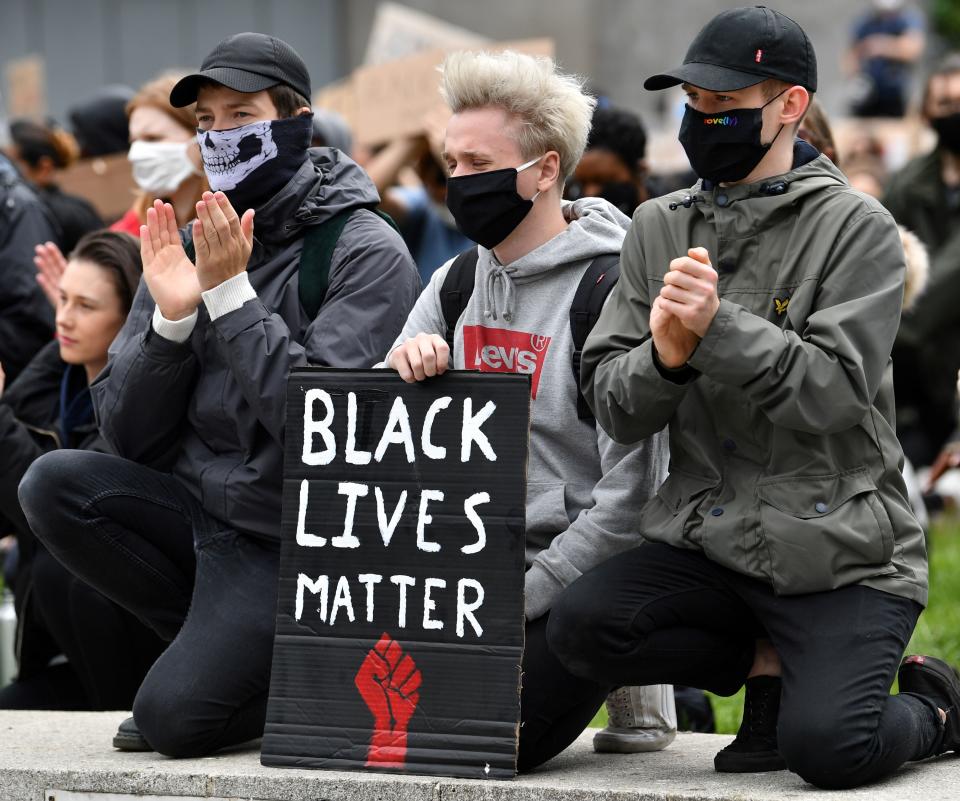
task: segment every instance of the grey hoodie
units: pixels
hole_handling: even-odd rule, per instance
[[[547,612],[557,594],[584,572],[614,554],[640,544],[635,512],[651,497],[667,473],[666,438],[662,432],[636,446],[618,446],[597,426],[576,416],[576,386],[571,368],[573,345],[568,312],[582,274],[596,256],[619,252],[630,220],[603,199],[586,198],[563,207],[570,226],[553,239],[509,265],[499,265],[493,252],[480,246],[474,293],[456,326],[454,368],[496,372],[529,373],[532,377],[531,427],[528,459],[526,617],[532,620]],[[421,332],[443,335],[446,330],[440,303],[440,290],[452,260],[435,272],[392,348]]]
[[[287,375],[292,367],[309,364],[344,367],[368,367],[395,338],[420,289],[419,277],[401,237],[378,216],[362,208],[353,214],[341,234],[331,260],[328,289],[319,312],[312,320],[301,306],[298,293],[300,258],[305,231],[342,210],[375,204],[380,196],[361,168],[337,150],[311,149],[309,159],[281,191],[256,210],[255,243],[246,271],[257,296],[212,322],[203,303],[190,338],[181,345],[157,334],[150,324],[155,303],[142,282],[126,324],[110,348],[109,363],[90,388],[102,436],[120,455],[149,466],[170,471],[192,491],[210,514],[242,532],[279,539]]]

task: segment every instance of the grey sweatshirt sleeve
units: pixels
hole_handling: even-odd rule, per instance
[[[801,331],[785,330],[730,301],[722,300],[716,316],[688,363],[715,381],[742,388],[747,396],[774,423],[790,429],[820,434],[842,431],[860,423],[874,401],[887,366],[899,322],[905,271],[903,252],[895,224],[886,211],[869,211],[851,223],[836,245],[821,276],[812,308]]]
[[[154,304],[145,283],[142,279],[131,310],[122,330],[110,347],[108,364],[91,386],[91,394],[101,435],[114,451],[125,458],[160,469],[171,467],[179,445],[181,432],[197,375],[197,362],[189,342],[179,344],[157,335],[151,327]]]
[[[530,621],[546,613],[559,593],[582,574],[613,555],[639,545],[642,540],[638,525],[639,510],[654,493],[666,477],[669,458],[667,430],[660,431],[639,444],[627,447],[616,443],[598,425],[597,438],[603,475],[592,490],[593,506],[582,511],[566,530],[555,537],[548,548],[539,553],[526,573],[525,586],[525,615]]]
[[[649,320],[651,301],[641,238],[643,205],[641,205],[625,238],[621,254],[621,277],[609,296],[602,313],[584,347],[581,370],[583,393],[598,422],[614,440],[623,443],[637,442],[663,429],[668,423],[687,391],[693,371],[677,371],[677,379],[667,379],[655,363]]]
[[[395,337],[420,290],[419,277],[401,237],[381,219],[370,213],[358,213],[344,229],[333,255],[328,291],[317,315],[306,331],[303,345],[295,340],[282,317],[269,311],[257,298],[213,321],[223,354],[243,395],[261,423],[276,442],[282,445],[285,422],[287,376],[293,367],[308,365],[347,367],[369,367]]]
[[[403,326],[401,331],[378,366],[386,367],[394,350],[409,339],[420,333],[443,335],[447,332],[440,301],[440,289],[453,261],[451,259],[435,271],[431,277],[426,288],[421,292]]]

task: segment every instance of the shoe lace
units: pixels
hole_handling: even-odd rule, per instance
[[[629,687],[621,687],[609,695],[607,699],[607,706],[610,726],[628,727],[633,725],[633,707],[631,695]]]
[[[773,708],[773,693],[767,689],[758,689],[752,688],[746,693],[743,726],[745,737],[770,736],[776,723]]]

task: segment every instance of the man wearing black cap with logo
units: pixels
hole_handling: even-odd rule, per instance
[[[91,387],[101,432],[118,455],[62,451],[64,458],[37,461],[19,488],[24,508],[36,534],[76,574],[142,619],[171,643],[144,680],[134,704],[134,717],[122,724],[113,744],[121,749],[154,749],[171,756],[198,756],[263,734],[276,608],[286,383],[290,367],[309,364],[364,368],[378,361],[398,334],[420,290],[418,274],[399,235],[373,210],[380,198],[363,170],[337,150],[308,149],[312,133],[309,74],[301,59],[284,41],[250,32],[221,41],[198,72],[177,83],[170,97],[175,107],[196,103],[199,144],[211,189],[197,205],[197,220],[178,233],[171,206],[157,202],[141,231],[145,276],[125,327],[112,346],[109,363]]]
[[[909,657],[899,669],[900,696],[888,694],[928,591],[923,532],[913,516],[900,471],[903,456],[894,433],[890,356],[903,297],[904,259],[894,222],[877,202],[853,190],[830,161],[794,137],[816,86],[816,55],[799,25],[769,8],[727,10],[712,20],[694,40],[680,69],[647,80],[650,90],[682,84],[689,99],[679,138],[701,180],[689,190],[647,202],[638,209],[622,250],[620,278],[583,352],[583,388],[600,424],[620,442],[634,442],[670,425],[670,476],[637,518],[646,543],[595,568],[570,586],[553,606],[547,641],[570,672],[614,685],[678,683],[730,695],[746,684],[745,718],[735,741],[716,756],[716,770],[744,772],[788,768],[821,788],[851,788],[888,775],[904,763],[960,748],[960,681],[952,667],[931,657]]]

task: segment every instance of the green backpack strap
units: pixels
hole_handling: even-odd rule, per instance
[[[311,319],[315,318],[324,300],[329,283],[329,276],[333,253],[341,235],[350,218],[358,209],[354,207],[340,212],[322,223],[308,229],[304,237],[304,242],[300,260],[299,275],[299,296],[302,307]],[[389,215],[377,209],[368,209],[385,221],[395,230],[399,232],[397,225]]]
[[[340,212],[322,223],[308,229],[305,235],[299,266],[299,297],[302,306],[311,319],[315,318],[323,302],[329,283],[329,275],[332,256],[343,230],[354,212],[363,207],[354,207]],[[389,224],[399,234],[398,226],[389,215],[375,208],[370,208],[372,212]],[[190,260],[195,263],[196,255],[194,243],[191,238],[184,246],[185,253]]]

